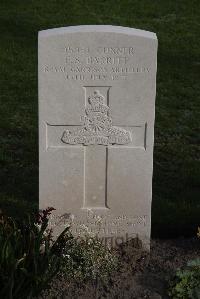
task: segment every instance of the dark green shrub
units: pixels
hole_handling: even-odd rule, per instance
[[[169,292],[170,298],[177,299],[177,298],[186,299],[200,299],[200,258],[196,259],[188,262],[186,268],[182,269],[184,270],[178,269],[177,271],[174,279],[171,283]],[[200,227],[198,227],[197,236],[199,239],[200,237]]]
[[[189,261],[186,268],[182,270],[179,269],[176,273],[175,279],[174,280],[171,284],[170,290],[169,295],[170,293],[171,298],[176,299],[176,298],[187,299],[199,299],[200,297],[200,259],[196,259],[196,260]]]
[[[52,231],[47,229],[48,223],[48,216],[54,208],[49,208],[38,214],[32,221],[29,216],[27,221],[22,223],[18,223],[11,218],[0,213],[0,299],[27,299],[37,295],[44,289],[59,270],[61,261],[60,256],[62,253],[63,244],[66,244],[72,237],[69,231],[69,227],[65,229],[57,239],[56,241],[52,241]]]

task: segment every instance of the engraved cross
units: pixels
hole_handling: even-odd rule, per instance
[[[60,137],[62,144],[69,145],[79,145],[84,148],[84,195],[82,208],[93,209],[109,209],[109,204],[107,196],[108,186],[108,174],[109,152],[113,148],[121,148],[125,147],[132,148],[146,148],[145,142],[146,138],[146,124],[142,125],[124,126],[120,124],[120,127],[112,125],[112,117],[110,116],[109,97],[110,86],[85,86],[85,114],[81,118],[83,125],[70,126],[66,125]]]

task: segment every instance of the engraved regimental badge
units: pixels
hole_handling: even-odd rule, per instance
[[[85,115],[80,118],[83,122],[83,126],[79,128],[72,130],[65,130],[62,135],[61,139],[64,143],[73,145],[77,144],[90,145],[99,145],[128,144],[132,141],[130,132],[119,127],[112,125],[112,119],[109,115],[109,107],[105,104],[105,100],[104,96],[100,94],[99,90],[95,90],[93,94],[87,98],[88,102],[85,109]]]

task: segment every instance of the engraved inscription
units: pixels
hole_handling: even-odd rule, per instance
[[[49,219],[49,225],[52,226],[60,225],[67,226],[71,226],[75,230],[79,231],[86,227],[90,232],[99,232],[100,229],[105,231],[103,232],[107,234],[112,234],[112,232],[115,228],[116,233],[123,232],[123,229],[130,227],[133,229],[139,226],[144,227],[147,225],[148,217],[147,215],[121,215],[113,216],[112,214],[100,215],[95,214],[93,211],[88,209],[86,211],[85,218],[81,219],[77,216],[70,214],[63,214],[51,215]]]
[[[49,227],[54,228],[59,226],[64,228],[69,227],[73,234],[76,236],[77,240],[83,240],[87,236],[96,237],[102,244],[114,247],[118,246],[121,243],[127,242],[132,239],[136,238],[138,230],[145,228],[148,224],[148,215],[120,215],[115,216],[111,214],[97,215],[92,210],[87,210],[85,214],[80,217],[80,215],[64,214],[50,215],[49,222]]]
[[[80,118],[84,123],[82,127],[74,130],[65,130],[62,135],[61,139],[63,143],[74,145],[72,144],[95,145],[101,145],[118,144],[122,145],[125,144],[129,144],[132,140],[130,132],[126,130],[116,126],[112,126],[112,119],[109,114],[109,106],[106,105],[104,96],[100,94],[99,90],[95,90],[93,94],[87,98],[88,102],[85,109],[85,115]]]
[[[72,81],[81,81],[92,80],[97,81],[102,80],[123,81],[128,79],[128,77],[138,75],[140,76],[147,75],[151,72],[151,68],[148,65],[136,63],[137,52],[135,46],[122,46],[116,47],[103,45],[99,47],[85,47],[83,46],[79,47],[75,47],[72,45],[66,45],[62,50],[61,54],[63,58],[63,63],[56,65],[44,65],[43,70],[47,75],[51,73],[59,75],[64,75],[65,80]]]

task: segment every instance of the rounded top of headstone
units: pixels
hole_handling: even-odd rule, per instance
[[[82,25],[78,26],[72,26],[56,28],[39,31],[39,37],[45,37],[54,35],[70,33],[91,32],[95,32],[114,33],[118,33],[136,36],[145,37],[143,38],[157,39],[157,37],[155,33],[148,31],[133,28],[120,26],[106,25]]]

